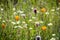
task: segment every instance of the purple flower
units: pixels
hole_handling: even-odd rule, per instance
[[[35,15],[37,12],[36,7],[34,10]]]

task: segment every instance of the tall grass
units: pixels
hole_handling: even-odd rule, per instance
[[[56,38],[56,40],[60,40],[59,38],[60,36],[60,13],[59,9],[60,11],[60,6],[57,7],[56,0],[52,1],[54,0],[16,0],[18,1],[14,0],[1,0],[0,5],[0,40],[34,40],[37,35],[41,36],[41,40],[50,40],[52,38]],[[41,8],[46,8],[47,11],[45,12],[41,12]],[[17,21],[15,20],[15,16],[19,16],[19,20]],[[46,26],[46,30],[44,30],[40,29],[44,26]],[[36,9],[37,13],[35,15],[34,9]],[[4,27],[3,29],[2,24],[3,22],[5,26]],[[52,35],[55,34],[55,36]]]

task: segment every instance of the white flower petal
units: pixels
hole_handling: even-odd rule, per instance
[[[40,23],[43,23],[43,21],[40,21]]]
[[[19,10],[16,12],[20,13],[24,13],[24,11]]]
[[[32,17],[32,19],[36,19],[36,17]]]
[[[29,19],[29,22],[33,21],[31,20],[33,19]]]
[[[2,11],[5,9],[1,8],[1,12]]]
[[[25,14],[21,14],[21,16],[27,16]]]
[[[29,28],[31,30],[34,28]]]
[[[44,13],[47,15],[49,15],[49,12]]]
[[[19,21],[15,22],[18,24],[21,22]]]
[[[17,23],[14,22],[10,22],[14,25]]]
[[[49,40],[56,40],[56,38],[52,38]]]
[[[14,11],[17,9],[13,8],[13,12]]]
[[[52,26],[53,24],[52,23],[48,23],[48,26]]]
[[[40,24],[38,20],[37,22],[34,23],[36,24]]]
[[[51,11],[55,11],[55,9],[51,9]]]
[[[57,34],[52,34],[52,36],[55,36]]]
[[[5,22],[5,20],[1,21],[4,22]]]

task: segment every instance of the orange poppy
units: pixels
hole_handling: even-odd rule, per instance
[[[46,26],[42,26],[41,30],[42,29],[44,31],[48,28]]]
[[[46,8],[41,8],[41,12],[46,12],[47,11]]]
[[[6,25],[3,23],[2,24],[2,28],[4,29]]]
[[[19,20],[19,16],[15,16],[15,20],[18,21]]]

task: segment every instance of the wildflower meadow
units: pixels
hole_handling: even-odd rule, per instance
[[[60,40],[60,0],[0,0],[0,40]]]

